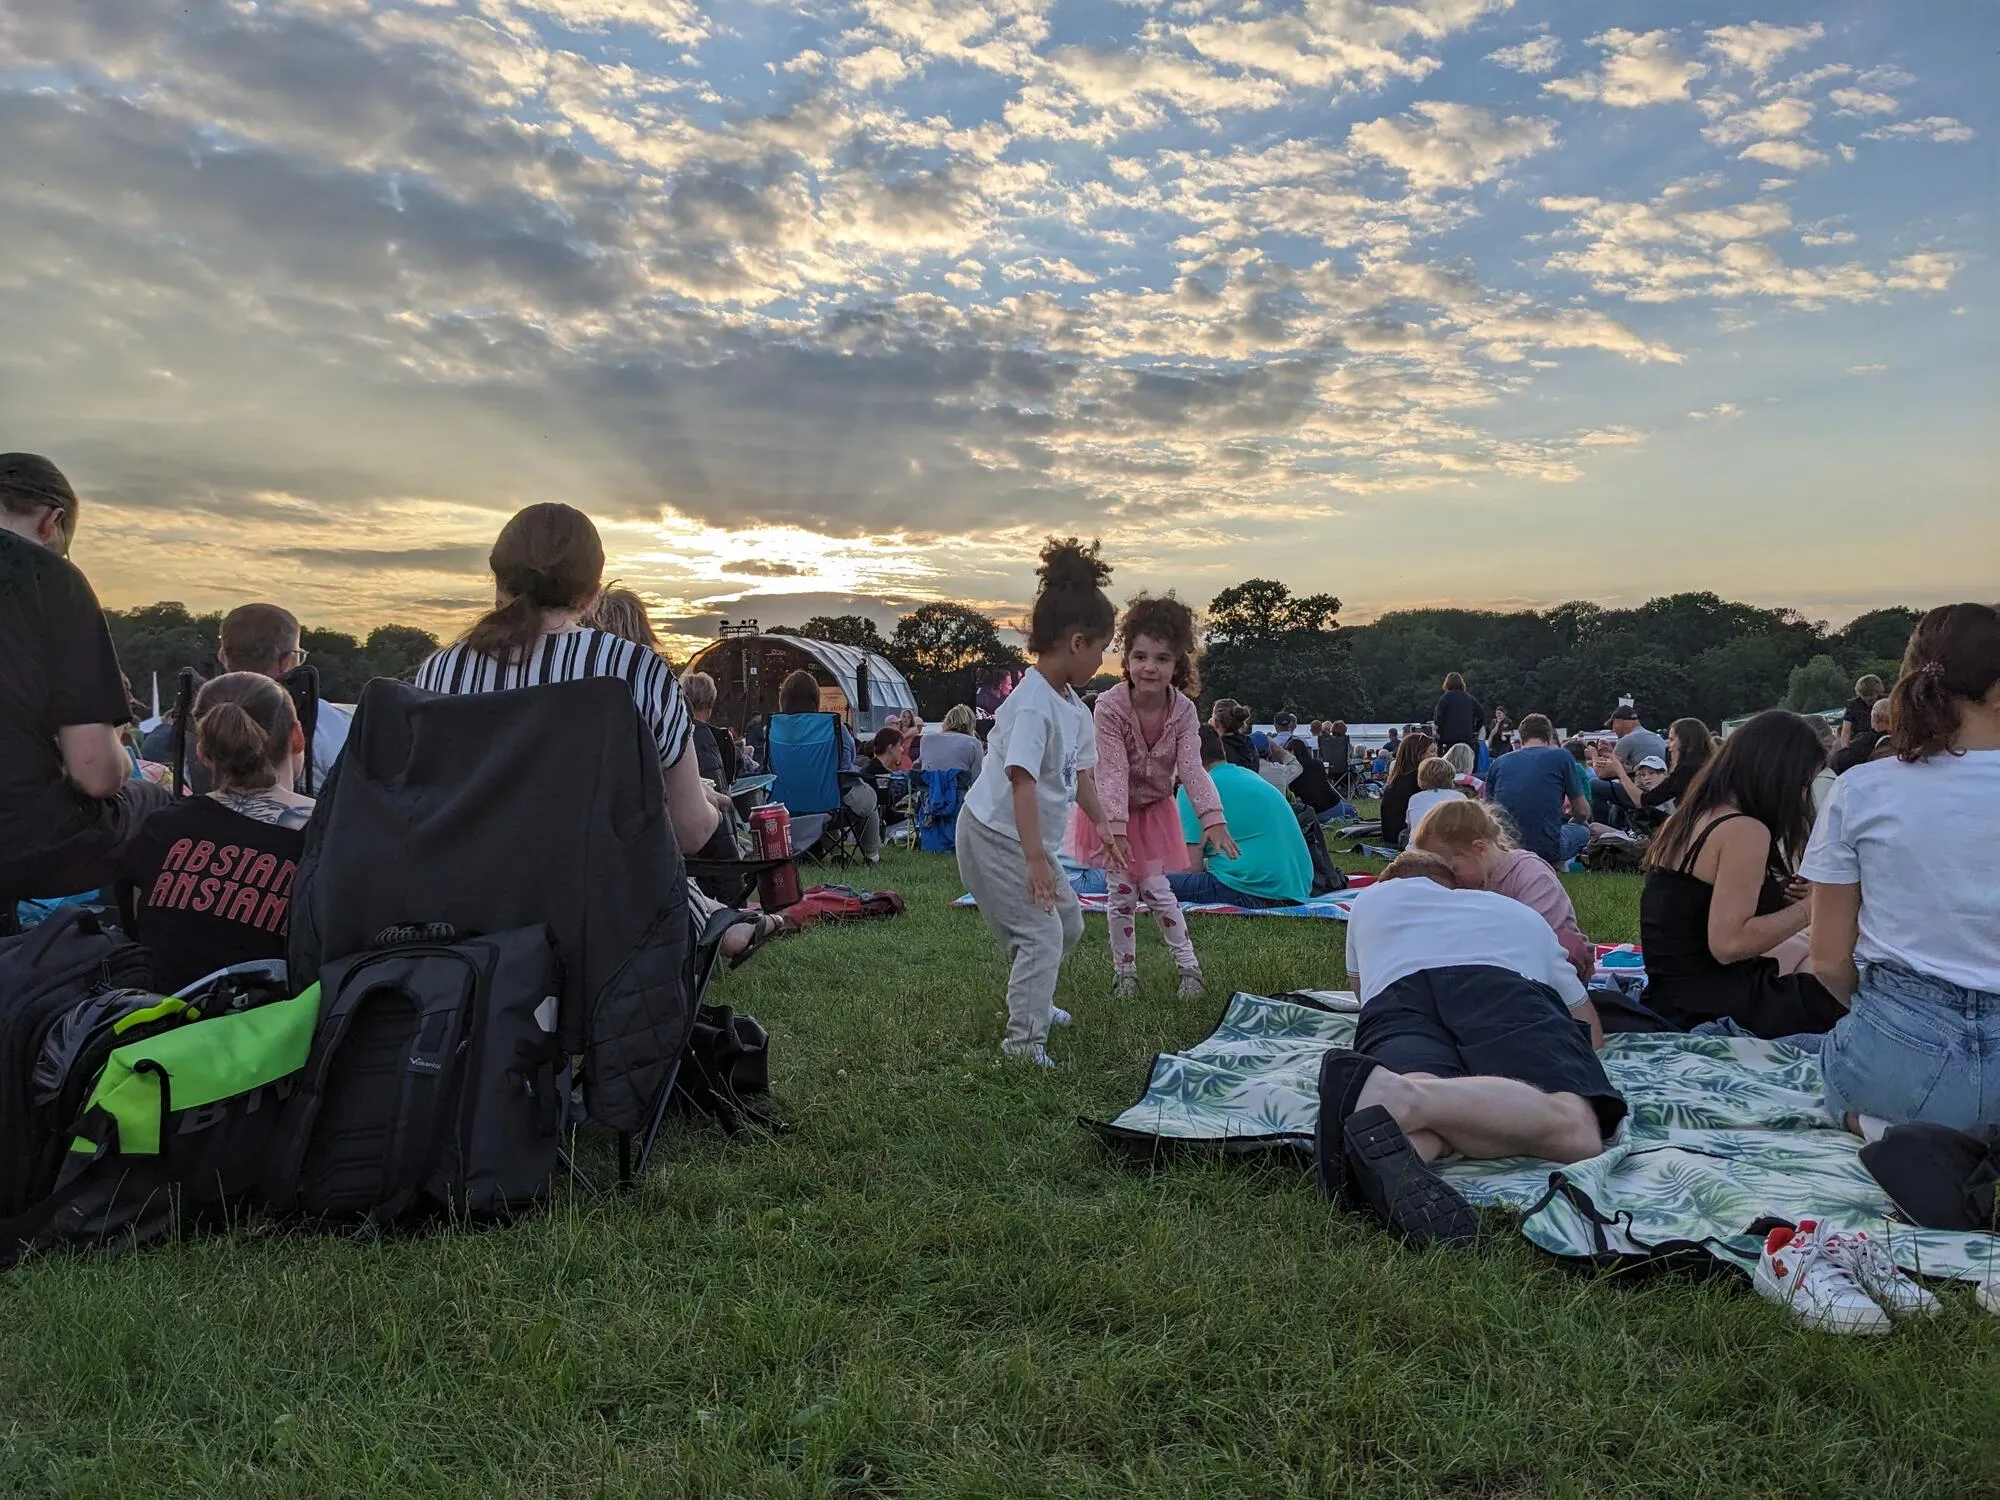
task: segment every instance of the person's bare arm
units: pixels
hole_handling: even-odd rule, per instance
[[[108,724],[62,725],[58,730],[58,744],[66,777],[84,795],[101,800],[113,797],[131,773],[131,763],[124,750],[117,727]]]
[[[1716,852],[1708,928],[1708,944],[1716,961],[1727,964],[1762,955],[1806,928],[1810,917],[1809,905],[1802,901],[1789,903],[1778,911],[1760,917],[1756,912],[1770,852],[1770,834],[1755,819],[1741,818],[1722,823],[1710,837],[1709,847]]]
[[[1129,842],[1124,832],[1114,832],[1106,818],[1093,769],[1086,769],[1078,771],[1077,802],[1079,807],[1096,828],[1105,849],[1106,868],[1114,872],[1124,870],[1129,857]]]
[[[1616,754],[1599,755],[1593,760],[1593,769],[1601,780],[1615,780],[1622,788],[1634,807],[1641,806],[1643,794],[1632,777]]]
[[[1837,1000],[1848,1005],[1858,989],[1859,975],[1855,957],[1862,888],[1857,884],[1835,885],[1813,884],[1810,898],[1811,932],[1810,970]]]
[[[1601,1050],[1606,1040],[1599,1015],[1592,1001],[1587,999],[1580,1004],[1571,1008],[1570,1013],[1574,1019],[1585,1023],[1590,1029],[1592,1050]]]
[[[690,741],[677,761],[664,770],[664,782],[668,816],[676,841],[684,855],[692,855],[708,842],[718,824],[718,809],[711,799],[713,790],[700,775],[697,756]]]

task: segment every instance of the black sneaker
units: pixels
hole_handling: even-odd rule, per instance
[[[1480,1240],[1477,1216],[1470,1204],[1423,1161],[1389,1112],[1378,1105],[1353,1113],[1342,1127],[1351,1189],[1405,1242],[1419,1249],[1433,1245],[1474,1246]]]
[[[1364,1206],[1353,1190],[1348,1173],[1343,1132],[1346,1121],[1352,1115],[1361,1086],[1379,1064],[1367,1056],[1344,1048],[1331,1048],[1323,1057],[1319,1077],[1319,1108],[1315,1136],[1315,1169],[1320,1189],[1340,1207],[1354,1209]]]

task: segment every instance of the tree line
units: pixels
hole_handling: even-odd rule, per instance
[[[1340,624],[1341,600],[1329,594],[1295,594],[1282,582],[1253,579],[1220,591],[1205,609],[1202,702],[1235,697],[1266,719],[1287,708],[1303,717],[1419,723],[1430,716],[1446,672],[1460,671],[1484,705],[1505,704],[1516,717],[1536,709],[1573,728],[1600,726],[1622,696],[1632,695],[1649,723],[1690,715],[1714,724],[1776,705],[1816,711],[1845,703],[1855,677],[1871,671],[1891,680],[1919,612],[1902,606],[1872,611],[1836,632],[1796,611],[1724,600],[1712,592],[1674,594],[1625,610],[1574,601],[1545,611],[1396,610],[1363,627]],[[980,672],[1024,667],[1025,658],[990,617],[966,605],[934,601],[903,615],[886,637],[872,620],[860,615],[817,616],[777,632],[839,642],[882,654],[905,675],[927,719],[971,698]],[[157,670],[166,702],[173,674],[187,664],[212,674],[221,614],[193,615],[180,603],[164,602],[107,614],[121,661],[142,700]],[[389,623],[362,637],[308,626],[301,638],[329,699],[351,702],[374,675],[408,678],[439,642],[429,631]]]

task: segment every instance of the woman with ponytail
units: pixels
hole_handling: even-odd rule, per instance
[[[665,780],[668,813],[679,847],[688,854],[700,850],[714,832],[727,800],[701,780],[696,756],[688,753],[692,722],[670,665],[650,647],[586,623],[603,590],[604,550],[590,517],[570,506],[554,502],[531,505],[515,515],[501,531],[488,560],[495,579],[496,606],[479,619],[461,640],[431,656],[418,671],[417,686],[447,695],[493,692],[594,677],[615,677],[628,683],[640,714],[657,746]]]
[[[232,963],[285,957],[289,898],[314,800],[292,791],[304,753],[303,734],[290,696],[278,683],[259,673],[234,671],[204,684],[194,707],[195,754],[212,779],[207,794],[181,800],[150,817],[120,865],[121,900],[131,932],[152,951],[157,986],[169,993]]]
[[[1811,963],[1821,982],[1851,1008],[1825,1039],[1821,1057],[1828,1112],[1838,1124],[1871,1137],[1885,1124],[1925,1121],[1962,1129],[2000,1125],[2000,612],[1984,604],[1964,603],[1934,608],[1916,625],[1889,700],[1892,756],[1855,766],[1834,783],[1800,871],[1812,884]]]

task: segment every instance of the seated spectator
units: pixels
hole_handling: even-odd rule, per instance
[[[1478,1231],[1473,1209],[1427,1165],[1453,1153],[1473,1159],[1525,1156],[1568,1164],[1600,1154],[1628,1112],[1594,1052],[1603,1037],[1585,988],[1547,923],[1527,906],[1491,891],[1458,889],[1452,864],[1433,854],[1413,850],[1398,857],[1353,903],[1346,938],[1349,979],[1363,1002],[1352,1052],[1332,1048],[1322,1062],[1317,1157],[1321,1186],[1337,1201],[1368,1209],[1412,1245],[1471,1242]]]
[[[1440,756],[1430,756],[1420,763],[1417,772],[1417,792],[1410,798],[1406,815],[1410,842],[1414,842],[1416,831],[1429,811],[1442,803],[1467,800],[1465,793],[1456,786],[1456,775],[1450,761]]]
[[[1434,709],[1437,742],[1445,749],[1461,744],[1470,749],[1477,743],[1485,716],[1476,698],[1467,691],[1465,679],[1459,672],[1451,672],[1443,680],[1443,692]]]
[[[970,780],[976,780],[983,765],[984,749],[977,737],[977,723],[974,710],[968,705],[958,704],[949,709],[941,722],[941,732],[927,737],[922,770],[962,770]]]
[[[865,861],[878,864],[882,839],[882,818],[876,789],[862,779],[854,736],[845,723],[837,720],[838,759],[836,767],[842,788],[842,802],[859,824],[858,839]],[[802,669],[790,673],[780,686],[779,712],[783,715],[820,713],[820,685],[811,673]]]
[[[1495,703],[1486,729],[1489,759],[1496,759],[1513,748],[1515,724],[1505,705]]]
[[[1259,748],[1258,774],[1272,786],[1282,791],[1290,787],[1302,775],[1301,758],[1290,745],[1281,743],[1266,736]]]
[[[1323,824],[1344,816],[1352,816],[1353,808],[1342,796],[1334,784],[1328,768],[1303,740],[1295,739],[1287,748],[1296,752],[1295,758],[1299,771],[1287,790],[1309,809],[1317,820]]]
[[[899,775],[906,779],[901,785],[907,786],[907,775],[913,769],[907,753],[904,732],[892,723],[877,731],[870,743],[870,754],[860,762],[860,772],[864,780],[876,789],[879,809],[885,824],[898,823],[909,814],[905,799],[895,794],[898,784],[892,779]]]
[[[1889,698],[1883,697],[1870,706],[1868,726],[1865,732],[1851,735],[1847,744],[1836,750],[1832,765],[1837,775],[1843,775],[1854,767],[1893,752],[1888,742],[1891,703]]]
[[[1638,761],[1648,756],[1656,756],[1665,759],[1668,753],[1666,740],[1658,733],[1644,727],[1638,709],[1630,703],[1621,703],[1613,712],[1610,723],[1611,732],[1617,736],[1615,753],[1628,770],[1636,767]]]
[[[1837,740],[1838,748],[1845,749],[1861,738],[1882,733],[1874,727],[1874,706],[1887,701],[1887,690],[1880,676],[1870,673],[1859,677],[1854,685],[1855,695],[1846,706]]]
[[[294,614],[274,604],[254,603],[236,607],[221,622],[217,655],[223,673],[252,672],[280,681],[308,658],[301,646],[301,628]],[[322,787],[351,729],[351,714],[323,700],[317,704],[311,752],[312,786]],[[172,764],[174,729],[171,715],[146,735],[139,748],[141,758],[163,764]],[[209,789],[207,770],[196,759],[184,767],[189,788],[199,795]]]
[[[731,811],[730,800],[703,778],[693,745],[693,722],[670,666],[649,647],[583,623],[601,591],[604,556],[597,529],[584,513],[562,503],[546,502],[521,509],[502,529],[488,560],[495,577],[496,603],[461,639],[431,655],[417,671],[416,685],[429,691],[458,695],[504,691],[596,677],[625,681],[661,761],[668,821],[677,844],[686,856],[700,854]],[[722,939],[723,954],[735,960],[787,928],[782,916],[746,914]],[[719,908],[690,883],[690,919],[697,929]]]
[[[203,684],[194,706],[194,758],[208,770],[209,792],[180,800],[151,816],[119,861],[120,902],[131,934],[153,953],[155,986],[168,995],[225,966],[286,956],[289,899],[314,801],[294,791],[304,754],[304,738],[291,697],[265,673],[232,672]]]
[[[1216,699],[1211,712],[1211,722],[1221,737],[1227,762],[1254,773],[1261,773],[1263,757],[1251,734],[1252,714],[1250,709],[1232,699]]]
[[[2000,868],[2000,613],[1983,604],[1963,603],[1931,610],[1914,630],[1893,695],[1893,757],[1857,767],[1838,780],[1808,847],[1802,872],[1812,886],[1811,964],[1820,984],[1852,1008],[1837,1020],[1821,1054],[1828,1111],[1835,1121],[1856,1130],[1864,1116],[1888,1123],[1927,1121],[1963,1130],[2000,1125]]]
[[[1530,712],[1518,724],[1519,747],[1490,767],[1490,799],[1504,810],[1517,830],[1520,845],[1561,869],[1589,843],[1591,802],[1583,769],[1571,755],[1554,744],[1554,727],[1545,715]],[[1565,811],[1574,813],[1578,821],[1565,821]]]
[[[1454,784],[1467,794],[1476,797],[1484,797],[1488,784],[1475,774],[1476,755],[1473,747],[1460,743],[1450,746],[1440,753],[1450,766],[1454,774]],[[1416,820],[1413,815],[1412,826]]]
[[[1649,831],[1665,819],[1712,756],[1715,740],[1704,721],[1688,717],[1675,720],[1668,730],[1668,758],[1646,756],[1630,771],[1611,749],[1599,748],[1590,763],[1598,778],[1617,784],[1628,806],[1644,816],[1631,820],[1635,826]],[[1665,775],[1647,776],[1649,762]]]
[[[1419,789],[1417,778],[1417,769],[1430,755],[1434,742],[1429,735],[1413,730],[1401,737],[1389,770],[1389,779],[1380,800],[1379,809],[1382,842],[1392,847],[1400,846],[1407,836],[1409,803]]]
[[[690,669],[681,675],[679,684],[692,723],[691,733],[701,777],[718,791],[727,794],[738,778],[739,772],[736,746],[726,732],[717,730],[711,721],[717,701],[717,687],[710,674]]]
[[[1313,867],[1299,823],[1283,793],[1258,776],[1226,762],[1220,736],[1210,724],[1200,728],[1201,758],[1221,798],[1225,830],[1234,838],[1238,852],[1234,858],[1213,851],[1184,788],[1177,793],[1182,830],[1187,843],[1188,871],[1169,873],[1167,882],[1182,903],[1223,903],[1252,908],[1299,904],[1310,897]]]
[[[1347,779],[1353,768],[1354,748],[1346,720],[1335,720],[1321,726],[1317,736],[1319,756],[1337,790],[1344,795],[1348,789]]]
[[[1836,748],[1835,730],[1825,719],[1817,716],[1808,716],[1807,722],[1821,743],[1825,758],[1814,776],[1811,787],[1811,805],[1815,825],[1838,776],[1830,764]]]
[[[1568,891],[1548,863],[1530,852],[1516,847],[1500,818],[1485,804],[1463,797],[1440,805],[1416,825],[1410,847],[1439,856],[1450,862],[1459,888],[1494,891],[1530,906],[1547,921],[1581,980],[1588,983],[1596,968],[1596,945],[1581,932]]]
[[[1272,740],[1292,750],[1296,756],[1303,747],[1310,754],[1314,748],[1310,742],[1311,736],[1299,733],[1297,715],[1289,711],[1282,711],[1274,717]]]
[[[615,582],[605,588],[583,622],[620,639],[646,646],[663,660],[669,659],[652,623],[645,601],[634,591]]]
[[[1829,1030],[1843,1009],[1815,977],[1795,971],[1804,959],[1803,934],[1809,918],[1805,887],[1793,873],[1811,832],[1810,787],[1825,754],[1806,720],[1789,711],[1771,710],[1753,717],[1729,737],[1646,850],[1640,917],[1650,1007],[1681,1027],[1726,1018],[1755,1036],[1774,1039]]]
[[[171,800],[166,788],[138,779],[119,731],[131,718],[129,699],[104,615],[88,582],[66,557],[77,524],[80,502],[59,468],[38,454],[0,453],[0,931],[11,926],[17,900],[95,891],[112,880],[119,859],[149,815]]]

